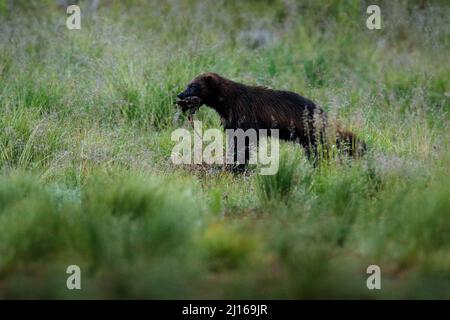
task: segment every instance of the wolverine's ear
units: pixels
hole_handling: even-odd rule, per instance
[[[215,90],[217,86],[218,81],[217,80],[217,76],[213,73],[209,73],[205,75],[204,82],[209,89],[210,87],[210,90]]]
[[[207,74],[205,78],[205,82],[209,85],[213,84],[214,82],[214,75],[212,74]]]

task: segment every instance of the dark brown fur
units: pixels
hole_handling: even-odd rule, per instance
[[[200,104],[204,104],[216,110],[221,117],[225,129],[279,129],[279,138],[284,140],[295,141],[301,144],[305,149],[309,157],[318,155],[318,145],[328,146],[321,150],[329,150],[329,139],[326,138],[331,130],[325,111],[311,101],[293,92],[274,90],[265,87],[244,85],[225,78],[215,73],[205,73],[194,78],[183,92],[178,95],[181,100],[194,96],[201,98]],[[339,149],[352,156],[359,154],[365,150],[365,144],[352,133],[337,126],[333,130],[333,141]]]

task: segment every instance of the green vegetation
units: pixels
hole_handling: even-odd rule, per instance
[[[174,1],[103,1],[96,12],[88,14],[87,6],[82,6],[82,29],[69,31],[65,26],[66,12],[52,1],[18,1],[12,10],[5,0],[0,0],[0,298],[421,298],[450,298],[450,60],[450,6],[445,2],[381,2],[383,29],[370,31],[365,26],[367,15],[360,1]],[[295,91],[319,103],[331,116],[366,140],[370,150],[365,158],[350,162],[335,160],[312,167],[298,146],[283,142],[279,173],[274,176],[260,177],[252,171],[238,175],[206,166],[175,166],[170,162],[172,130],[181,127],[190,128],[184,117],[174,122],[174,98],[191,78],[204,71],[213,71],[242,82]],[[382,291],[366,289],[366,267],[374,263],[382,267]],[[82,271],[82,291],[66,289],[67,265],[78,264]],[[213,111],[203,107],[196,117],[208,127],[220,127],[220,119]]]

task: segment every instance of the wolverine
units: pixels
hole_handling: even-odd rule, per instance
[[[189,119],[203,104],[213,109],[220,115],[224,129],[244,130],[253,129],[278,129],[280,139],[299,143],[305,150],[307,157],[315,160],[334,145],[339,152],[355,157],[363,154],[366,150],[366,144],[350,131],[342,128],[338,125],[333,126],[329,124],[326,112],[312,101],[296,93],[282,90],[275,90],[261,86],[250,86],[233,81],[217,74],[212,72],[202,74],[194,78],[187,86],[184,91],[178,94],[177,105],[181,107],[182,111],[189,113]]]

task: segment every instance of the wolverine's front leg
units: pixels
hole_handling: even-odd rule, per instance
[[[249,162],[252,157],[252,152],[254,152],[258,145],[258,137],[255,129],[249,129],[245,131],[242,129],[226,129],[227,141],[227,155],[226,153],[227,167],[232,171],[236,173],[240,173],[244,172]]]

